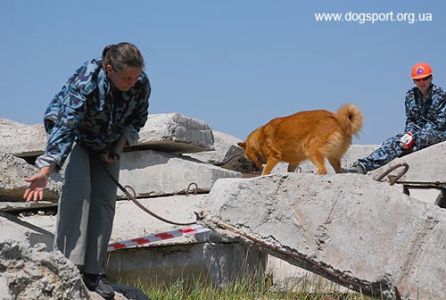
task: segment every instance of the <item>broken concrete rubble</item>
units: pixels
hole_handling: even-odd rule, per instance
[[[240,177],[240,174],[207,164],[200,163],[188,158],[165,153],[146,150],[148,151],[136,151],[123,154],[121,177],[125,184],[131,184],[139,194],[139,196],[185,193],[192,182],[198,184],[197,191],[208,192],[216,178],[223,177]],[[137,147],[128,150],[152,148],[175,152],[191,152],[207,150],[213,150],[213,135],[208,125],[202,121],[176,113],[168,114],[150,115],[145,126],[141,131],[141,138]],[[0,126],[2,137],[6,140],[3,144],[9,146],[4,149],[18,156],[38,155],[44,151],[44,143],[32,143],[25,151],[21,151],[22,147],[20,140],[33,140],[25,137],[28,129],[33,128],[33,135],[42,136],[38,141],[47,141],[43,126],[25,125],[2,119]],[[4,177],[0,183],[0,199],[8,199],[8,201],[21,201],[23,193],[28,185],[23,179],[35,174],[32,167],[24,162],[20,165],[19,160],[8,154],[4,154],[0,159],[1,167],[5,170],[5,174],[16,172],[14,179]],[[51,182],[46,192],[45,199],[54,201],[58,199],[61,182],[53,186]],[[24,168],[31,169],[25,174],[19,170]],[[62,181],[62,177],[56,175],[55,179]],[[134,160],[135,157],[143,160],[139,162]],[[145,164],[145,168],[139,168],[141,164]],[[13,167],[10,161],[15,159]],[[118,196],[122,197],[124,193],[120,192]]]
[[[187,154],[189,156],[198,160],[219,166],[226,169],[245,173],[252,172],[253,170],[251,162],[244,157],[244,150],[236,144],[242,140],[225,133],[213,130],[214,140],[214,146],[215,150],[211,151],[203,151],[203,152]]]
[[[124,152],[121,157],[121,169],[119,179],[120,183],[124,186],[131,186],[134,190],[138,198],[153,196],[194,193],[198,192],[201,193],[210,191],[214,182],[219,178],[238,178],[242,176],[241,173],[225,169],[206,163],[201,162],[186,156],[181,155],[149,150]],[[122,199],[126,198],[122,191],[118,190],[118,198]]]
[[[402,229],[388,233],[382,240],[376,233],[369,234],[370,228],[375,231],[377,224],[368,227],[360,222],[354,223],[358,230],[364,229],[367,235],[361,235],[363,239],[375,239],[387,244],[392,237],[400,241],[403,253],[393,261],[393,257],[381,256],[387,245],[385,244],[379,249],[372,248],[370,253],[363,249],[367,246],[359,239],[359,246],[353,242],[342,247],[331,240],[343,233],[357,242],[356,235],[350,234],[348,225],[352,215],[361,215],[361,208],[371,210],[363,219],[369,223],[372,215],[377,221],[379,214],[376,210],[382,209],[389,216],[389,207],[383,206],[376,208],[363,204],[363,199],[355,199],[352,209],[344,203],[344,215],[340,214],[338,206],[333,204],[332,217],[321,217],[328,209],[328,204],[319,209],[319,204],[302,209],[306,214],[313,211],[321,210],[321,216],[317,216],[314,222],[322,226],[316,226],[310,222],[301,224],[300,232],[317,232],[317,237],[307,236],[305,240],[309,240],[316,244],[315,257],[309,255],[311,261],[306,263],[307,269],[320,274],[329,271],[327,278],[339,277],[336,281],[353,287],[376,283],[371,289],[380,283],[391,292],[393,286],[409,295],[407,299],[411,299],[411,285],[415,282],[424,282],[422,278],[426,275],[423,268],[418,268],[418,262],[422,262],[433,269],[441,269],[434,258],[437,251],[436,239],[442,239],[442,227],[436,224],[437,217],[433,217],[433,224],[425,222],[427,229],[431,224],[435,229],[424,231],[419,223],[423,223],[423,216],[413,215],[409,210],[421,208],[416,204],[409,209],[406,205],[400,214],[404,215],[403,221],[413,220],[417,224],[406,227],[416,232],[423,242],[417,242]],[[177,114],[151,115],[146,126],[141,133],[141,144],[122,156],[123,169],[120,178],[123,184],[129,184],[135,188],[139,197],[170,194],[184,193],[191,182],[197,181],[199,192],[209,192],[217,178],[240,177],[240,173],[227,171],[210,164],[220,165],[234,155],[238,155],[241,150],[236,144],[239,140],[223,133],[212,132],[205,123]],[[168,276],[162,271],[168,262],[170,273],[181,273],[181,268],[185,268],[196,274],[212,272],[209,276],[214,283],[219,284],[236,274],[236,264],[229,268],[229,257],[243,253],[251,248],[235,243],[224,243],[187,237],[180,238],[163,243],[150,245],[147,253],[142,249],[127,249],[113,253],[110,270],[116,276],[118,268],[128,262],[121,275],[135,276],[144,272],[143,266],[134,267],[142,260],[153,259],[155,267],[150,270],[163,275],[157,278]],[[142,236],[149,233],[166,231],[174,227],[153,219],[128,201],[118,201],[112,242]],[[195,212],[205,196],[200,195],[157,197],[139,200],[147,207],[170,219],[182,222],[193,221]],[[4,240],[17,231],[19,239],[32,240],[35,245],[44,234],[35,229],[40,228],[50,234],[54,233],[55,216],[37,216],[31,217],[24,217],[15,222],[31,230],[23,232],[13,226],[11,230],[4,231]],[[297,281],[294,265],[302,265],[302,261],[306,259],[299,256],[292,265],[279,264],[273,271],[275,282],[282,280],[286,283],[290,282],[291,272]],[[353,145],[343,158],[343,166],[349,165],[358,158],[366,156],[375,149],[377,145]],[[370,260],[378,265],[382,264],[381,268],[376,267],[361,278],[364,267],[359,259],[345,265],[343,260],[359,251],[364,256],[364,260]],[[32,141],[34,138],[25,138],[25,130],[17,131],[13,134],[9,134],[13,125],[4,130],[0,121],[0,135],[5,141],[5,146],[13,136]],[[24,151],[20,150],[21,146],[17,146],[17,155],[26,156],[40,154],[34,150],[39,147],[31,143]],[[191,154],[189,159],[181,155],[150,151],[144,149],[161,150],[168,152],[194,152],[212,149],[213,138],[215,150]],[[257,268],[266,255],[258,252],[252,259],[251,270]],[[343,216],[345,233],[332,226],[330,219],[338,220]],[[233,165],[221,166],[232,170],[243,170],[243,162],[232,160]],[[251,197],[259,199],[266,196],[273,197],[263,190],[259,184],[260,191],[253,193]],[[269,206],[270,220],[276,210],[281,210],[281,203]],[[314,166],[310,163],[302,165],[302,172],[313,172]],[[301,202],[312,202],[313,197],[310,191],[308,195],[302,196]],[[191,264],[186,266],[182,260],[189,255],[193,257]],[[438,280],[439,271],[435,270],[429,279],[433,281]],[[414,254],[407,259],[409,245],[420,255]],[[396,276],[405,261],[406,265],[403,273],[408,275]],[[425,156],[433,156],[431,152],[425,151],[415,162],[419,161]],[[196,258],[204,253],[210,260],[200,261]],[[41,140],[47,140],[42,126],[35,126],[44,136]],[[374,185],[370,190],[361,192],[364,196],[377,189]],[[6,279],[0,277],[0,287],[7,285]],[[221,271],[217,267],[218,257],[222,257]],[[392,210],[395,206],[395,200],[387,200]],[[433,168],[436,179],[441,170]],[[442,162],[429,160],[427,164],[439,164]],[[421,169],[415,164],[411,164],[411,170]],[[341,257],[336,259],[326,253],[333,253]],[[362,176],[362,180],[372,180],[371,176]],[[403,158],[406,160],[415,157],[415,153]],[[24,189],[16,193],[20,200]],[[284,174],[286,167],[275,171]],[[27,176],[18,174],[17,178],[22,180]],[[319,196],[324,198],[332,196],[328,193]],[[260,208],[255,206],[251,211],[256,211]],[[287,258],[283,253],[278,255],[282,258]],[[287,222],[287,218],[276,223]],[[266,224],[258,228],[269,228]],[[425,192],[419,198],[426,198]],[[352,181],[351,185],[357,185],[356,181]],[[437,149],[438,154],[445,154]],[[196,191],[193,185],[191,192]],[[349,274],[350,268],[354,274]],[[44,142],[40,152],[44,149]],[[279,189],[282,194],[287,193]],[[270,253],[278,254],[271,250]]]
[[[158,152],[148,150],[123,153],[121,163],[120,182],[124,185],[130,185],[136,192],[138,197],[146,197],[150,195],[165,195],[181,193],[186,193],[188,189],[192,192],[209,192],[214,182],[219,178],[232,178],[241,177],[240,173],[228,170],[211,165],[195,161],[189,158],[162,152]],[[124,198],[124,192],[118,191],[118,196]],[[188,187],[193,183],[193,187]]]
[[[410,166],[407,174],[401,177],[400,181],[420,182],[420,184],[414,185],[407,185],[407,190],[411,196],[425,202],[437,205],[441,207],[446,207],[446,184],[436,186],[432,183],[429,187],[428,183],[445,182],[442,175],[442,171],[445,163],[441,158],[446,152],[446,143],[440,143],[397,159],[375,170],[368,173],[367,176],[371,176],[376,179],[391,167],[401,163],[406,163]],[[351,145],[341,161],[341,166],[346,167],[351,166],[357,159],[366,157],[379,147],[379,145]],[[301,173],[315,173],[315,167],[311,162],[306,161],[301,164],[296,172]],[[274,174],[283,174],[287,172],[287,164],[281,162],[273,171]],[[335,174],[327,160],[324,165],[328,166],[328,174]],[[396,184],[395,187],[398,187],[403,193],[404,189],[403,184]],[[394,175],[399,173],[402,169],[397,169],[389,174]],[[388,181],[386,176],[383,181]]]
[[[114,233],[112,237],[113,241],[141,236],[149,232],[156,232],[165,231],[171,228],[155,220],[149,216],[145,216],[145,213],[140,210],[130,202],[126,201],[122,202],[120,201],[117,205]],[[160,211],[162,215],[167,214],[174,219],[182,221],[183,217],[182,213],[186,214],[184,216],[193,215],[196,203],[200,203],[203,200],[194,200],[205,196],[201,195],[194,196],[192,195],[188,197],[182,196],[175,196],[172,198],[178,198],[178,201],[169,202],[169,197],[152,198],[148,199],[142,199],[144,205],[158,212],[158,206],[165,211]],[[284,283],[288,283],[291,277],[295,276],[296,271],[291,268],[287,268],[279,267],[274,270],[275,282],[279,283],[282,278]],[[55,221],[55,217],[51,216],[36,216],[25,218],[27,220],[33,219],[37,221],[30,221],[35,225],[40,226],[52,232],[52,230],[47,229],[48,224],[54,227]],[[186,199],[191,199],[191,203],[195,203],[192,207],[182,207],[185,209],[174,210],[169,208],[179,208],[180,203],[184,205]],[[175,241],[170,244],[181,243],[191,243],[190,239],[186,240]],[[136,221],[141,224],[133,227],[128,224],[137,225],[132,221]],[[132,223],[127,216],[136,216],[131,218]],[[172,216],[179,213],[178,218]],[[121,205],[125,210],[119,209]],[[127,227],[132,229],[126,230]],[[171,216],[167,211],[170,211]],[[44,220],[51,220],[49,222]]]
[[[209,127],[206,122],[177,113],[172,113],[168,114],[157,114],[149,115],[147,122],[140,132],[140,139],[136,145],[126,150],[138,150],[145,149],[160,150],[168,152],[179,152],[183,153],[213,150],[213,145],[214,141],[212,131]],[[18,157],[35,157],[41,154],[45,151],[47,140],[47,135],[42,124],[30,125],[17,123],[6,119],[0,119],[0,137],[2,141],[0,145],[0,152],[10,153]]]
[[[140,139],[134,149],[147,149],[158,150],[168,152],[178,152],[182,153],[195,152],[209,150],[213,150],[214,139],[211,130],[206,122],[177,113],[171,113],[167,114],[150,114],[145,125],[140,132]]]
[[[399,158],[382,167],[370,172],[370,176],[376,179],[384,173],[390,168],[399,164],[407,164],[409,168],[407,172],[400,178],[395,186],[404,191],[404,185],[411,196],[419,199],[424,202],[438,205],[442,207],[446,207],[446,178],[445,174],[446,166],[446,162],[443,158],[446,154],[446,141]],[[403,168],[397,168],[388,175],[398,175],[403,172]],[[388,176],[382,179],[388,183]]]
[[[3,228],[0,232],[0,241],[13,240],[18,241],[25,242],[33,246],[37,244],[44,244],[47,249],[51,250],[53,246],[54,235],[54,231],[49,231],[45,228],[40,227],[29,222],[25,220],[21,220],[16,217],[6,213],[0,212],[0,228]]]
[[[0,281],[4,287],[0,291],[0,299],[89,299],[88,292],[84,287],[77,267],[63,256],[61,252],[47,252],[42,244],[38,244],[31,248],[28,244],[22,242],[1,240],[0,245]]]
[[[26,300],[31,299],[42,300],[46,299],[69,300],[76,299],[83,300],[101,300],[103,298],[97,294],[88,290],[83,283],[78,268],[60,252],[48,252],[43,244],[38,244],[31,246],[25,242],[21,242],[10,240],[0,242],[0,299],[5,300]],[[114,300],[125,300],[128,299],[119,293],[115,293]]]
[[[180,279],[189,280],[197,279],[207,280],[214,285],[221,286],[245,276],[262,276],[265,267],[266,255],[243,245],[236,243],[229,243],[211,238],[209,233],[197,235],[191,235],[142,245],[135,249],[124,249],[110,252],[108,261],[107,274],[112,281],[120,279],[125,282],[143,282],[147,286],[153,283],[164,284],[170,284]],[[117,201],[111,243],[142,237],[150,233],[161,233],[181,227],[163,222],[145,213],[130,201]],[[206,195],[192,195],[187,196],[181,195],[143,199],[138,199],[142,204],[154,212],[168,219],[180,222],[194,222],[196,217],[193,211],[197,211]],[[19,219],[54,233],[56,216],[37,216],[23,217]]]
[[[152,233],[165,232],[179,227],[180,226],[167,223],[157,219],[143,211],[132,202],[124,201],[116,201],[114,224],[110,243],[112,243],[139,237]],[[185,223],[189,222],[193,222],[197,219],[193,211],[197,211],[206,195],[194,195],[192,194],[188,196],[179,195],[164,197],[156,197],[144,199],[137,199],[140,203],[155,213],[173,221]],[[20,217],[19,220],[30,224],[47,232],[54,233],[56,228],[56,216],[33,215],[35,216],[28,216]],[[174,243],[193,242],[198,242],[194,237],[189,238],[177,238]],[[164,245],[169,243],[161,242],[160,244]],[[8,236],[5,232],[4,239]]]
[[[167,223],[157,219],[142,210],[130,201],[118,201],[116,204],[116,210],[113,229],[111,239],[111,243],[143,236],[150,233],[156,233],[168,231],[179,227],[180,226]],[[183,195],[178,195],[166,197],[157,197],[145,199],[138,199],[139,202],[153,212],[169,220],[181,223],[196,222],[196,216],[193,212],[198,211],[206,195],[191,195],[187,196]],[[186,240],[182,239],[175,242],[178,243]],[[188,239],[188,241],[197,241],[194,239]]]
[[[202,211],[203,223],[224,235],[262,247],[264,251],[353,289],[369,294],[395,299],[400,296],[406,299],[440,299],[444,296],[443,287],[437,283],[446,281],[446,266],[442,257],[446,244],[446,212],[437,206],[426,204],[404,194],[385,183],[379,183],[366,176],[347,174],[320,176],[308,174],[291,174],[283,176],[274,175],[252,179],[223,179],[217,181],[208,197]]]
[[[446,161],[444,158],[446,154],[446,142],[443,142],[410,154],[396,159],[388,164],[371,172],[371,174],[375,179],[384,172],[389,166],[401,163],[406,163],[410,166],[407,172],[400,180],[405,181],[443,182],[446,182],[445,174],[446,166]],[[400,169],[397,169],[393,174],[397,174]]]

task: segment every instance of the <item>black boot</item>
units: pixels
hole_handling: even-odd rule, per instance
[[[353,173],[365,175],[367,172],[365,168],[361,163],[353,164],[353,166],[349,167],[348,167],[344,169],[343,170],[344,173]]]
[[[114,291],[112,287],[106,280],[104,275],[102,274],[82,274],[82,277],[85,284],[89,290],[95,292],[101,296],[102,297],[108,300],[114,298]]]

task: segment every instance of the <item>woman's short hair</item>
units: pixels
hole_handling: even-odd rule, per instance
[[[142,69],[144,68],[144,59],[139,49],[134,45],[130,43],[126,42],[121,42],[121,43],[109,45],[104,48],[102,54],[103,66],[111,65],[114,70],[121,71],[129,67],[134,67]]]

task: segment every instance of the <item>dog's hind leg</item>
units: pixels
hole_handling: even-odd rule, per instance
[[[279,161],[278,159],[271,157],[269,158],[268,158],[267,162],[263,170],[261,175],[268,175],[276,165]]]
[[[309,155],[309,157],[312,162],[317,168],[317,174],[322,175],[328,174],[324,164],[324,156],[318,151],[312,151]]]
[[[299,163],[289,163],[288,165],[287,172],[291,172],[291,173],[296,171],[296,170],[299,165]]]
[[[338,173],[342,173],[342,171],[340,159],[332,158],[328,158],[329,161],[331,165],[337,174]]]

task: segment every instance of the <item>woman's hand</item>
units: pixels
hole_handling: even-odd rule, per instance
[[[24,180],[30,183],[30,185],[25,191],[23,198],[26,202],[31,201],[39,201],[43,200],[44,192],[44,190],[47,184],[49,175],[53,169],[53,167],[43,167],[37,174],[29,178],[28,178]]]
[[[120,159],[120,155],[123,151],[123,149],[127,143],[127,138],[126,140],[125,135],[121,135],[118,141],[111,151],[107,151],[101,154],[101,159],[107,164],[112,164],[116,162]]]
[[[107,164],[112,164],[116,162],[120,159],[120,156],[116,153],[109,151],[107,151],[101,154],[101,160]]]

